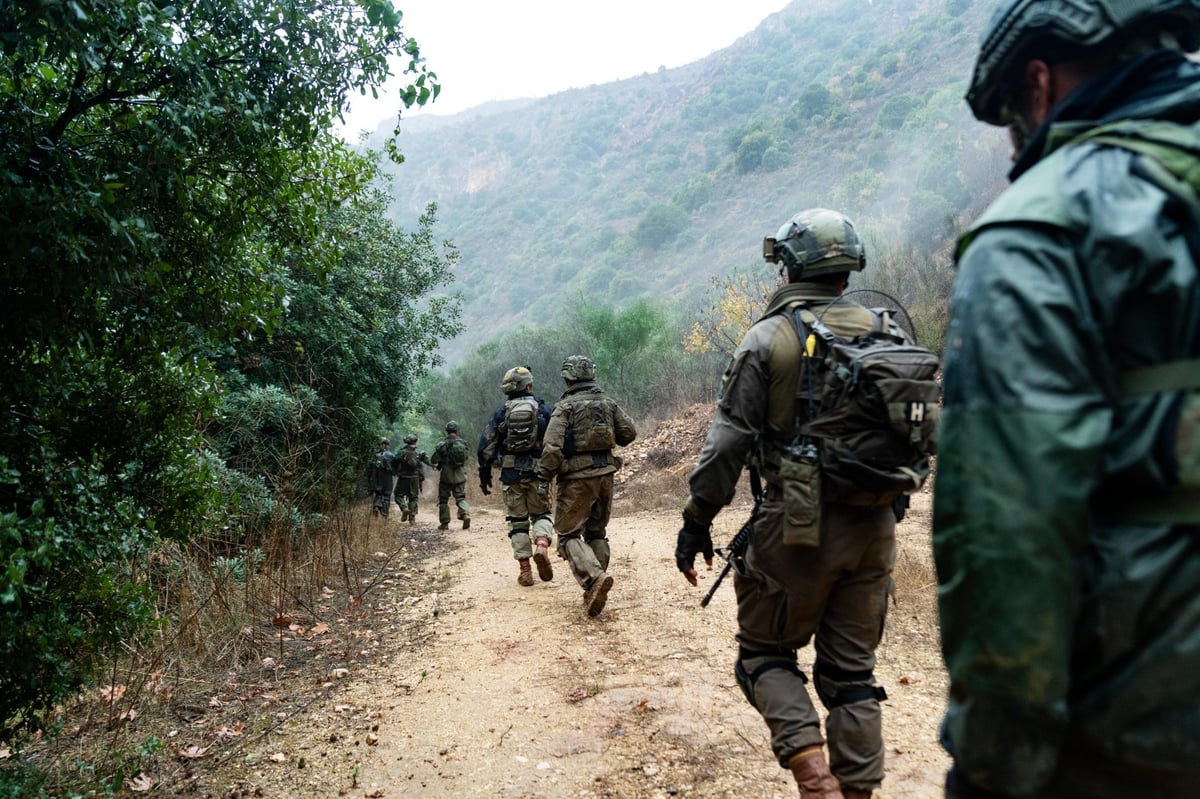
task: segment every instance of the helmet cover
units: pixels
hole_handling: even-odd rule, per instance
[[[572,355],[563,360],[561,371],[561,375],[564,380],[575,382],[595,379],[595,363],[585,355]]]
[[[501,391],[506,394],[509,394],[525,390],[532,386],[532,375],[529,367],[518,366],[510,369],[505,373],[501,385]]]
[[[775,237],[764,240],[764,259],[772,263],[781,263],[787,268],[790,281],[821,274],[864,270],[866,264],[864,247],[851,221],[841,213],[823,208],[814,208],[797,213],[781,227]]]

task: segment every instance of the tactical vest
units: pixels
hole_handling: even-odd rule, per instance
[[[416,475],[420,470],[421,456],[415,446],[406,446],[401,452],[397,459],[399,473],[408,476]]]

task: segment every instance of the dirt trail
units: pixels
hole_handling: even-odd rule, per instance
[[[448,552],[425,563],[426,579],[439,590],[401,601],[407,618],[423,621],[421,647],[394,640],[388,656],[339,686],[338,695],[279,732],[269,747],[288,752],[289,763],[268,779],[273,764],[260,764],[241,795],[235,790],[217,795],[422,797],[795,797],[795,783],[771,758],[765,727],[732,680],[734,612],[732,583],[724,585],[706,610],[697,605],[717,572],[702,573],[700,589],[690,587],[674,570],[672,551],[678,519],[676,511],[631,512],[618,502],[610,529],[615,583],[603,614],[591,620],[582,613],[582,594],[563,561],[554,559],[554,581],[518,587],[500,504],[489,501],[475,507],[471,531],[450,530]],[[937,653],[928,581],[928,495],[923,495],[902,527],[898,584],[915,583],[890,614],[877,675],[889,694],[884,719],[888,747],[887,778],[878,799],[938,796],[947,760],[936,744],[936,726],[942,712],[945,680]],[[727,541],[749,507],[728,509],[719,519],[713,537]],[[309,764],[322,759],[324,770],[293,768],[306,752]],[[801,667],[809,669],[812,651],[801,652]],[[352,718],[358,732],[340,732]]]

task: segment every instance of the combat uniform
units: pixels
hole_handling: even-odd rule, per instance
[[[468,529],[470,525],[470,509],[465,496],[466,475],[467,445],[458,435],[449,435],[436,446],[430,460],[431,465],[439,471],[438,498],[439,529],[447,529],[451,518],[449,503],[450,497],[454,497],[457,507],[457,517],[463,524],[463,529]]]
[[[1152,181],[1155,164],[1125,149],[1078,138],[1112,120],[1147,119],[1188,121],[1172,128],[1191,146],[1192,169],[1200,168],[1200,67],[1176,53],[1158,52],[1103,73],[1067,99],[1013,168],[1014,182],[962,239],[945,350],[945,404],[934,515],[942,642],[952,686],[942,735],[960,777],[995,795],[1093,798],[1196,796],[1200,790],[1200,680],[1200,397],[1175,390],[1134,392],[1140,370],[1200,356],[1200,282],[1197,278],[1198,233],[1195,212]],[[1200,361],[1189,368],[1195,387]]]
[[[610,448],[579,451],[575,442],[588,439],[591,435],[582,426],[607,425],[609,440],[620,446],[626,446],[635,440],[637,433],[632,421],[614,400],[606,396],[593,380],[581,380],[570,385],[555,405],[544,438],[544,450],[535,470],[542,482],[558,477],[553,528],[558,532],[558,553],[567,560],[577,581],[587,594],[597,580],[606,575],[610,558],[610,547],[606,534],[613,494],[613,476],[622,463]]]
[[[373,494],[372,507],[372,512],[387,518],[392,502],[394,467],[394,455],[387,447],[376,452],[369,470],[369,480]]]
[[[414,522],[417,514],[421,485],[424,479],[421,464],[430,464],[429,457],[425,452],[418,450],[415,443],[407,443],[395,459],[396,479],[395,494],[397,503],[402,509],[402,520]]]
[[[514,558],[519,561],[526,561],[533,557],[533,539],[544,538],[552,544],[554,535],[548,498],[538,491],[536,463],[541,454],[541,449],[522,452],[508,452],[498,434],[505,422],[506,406],[502,406],[491,416],[482,433],[477,451],[477,460],[480,465],[481,484],[490,484],[492,465],[499,466],[510,539]],[[538,441],[543,439],[552,413],[542,400],[527,392],[509,394],[509,400],[525,397],[535,400],[537,404]],[[539,570],[545,580],[545,566],[539,561]]]
[[[895,556],[895,518],[891,505],[867,508],[823,502],[820,546],[785,545],[782,540],[784,507],[780,486],[780,450],[792,441],[796,431],[796,395],[802,360],[799,338],[789,313],[778,313],[804,302],[816,313],[839,296],[839,290],[825,284],[797,282],[776,290],[765,314],[744,336],[723,378],[721,396],[698,463],[690,478],[691,496],[684,514],[706,528],[721,508],[731,502],[744,466],[752,462],[766,484],[766,497],[757,508],[743,573],[734,573],[738,610],[738,677],[744,692],[769,725],[773,754],[785,768],[797,753],[822,745],[820,718],[808,693],[794,653],[815,638],[814,683],[819,696],[830,709],[827,724],[830,769],[842,785],[869,791],[878,787],[883,777],[884,760],[879,699],[884,695],[874,682],[875,650],[881,637]],[[843,300],[824,313],[821,320],[833,332],[847,339],[874,328],[876,321],[870,310]]]

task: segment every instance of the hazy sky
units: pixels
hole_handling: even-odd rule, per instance
[[[690,63],[727,46],[756,27],[764,18],[786,6],[790,0],[603,0],[393,0],[402,13],[405,33],[418,42],[430,69],[436,72],[443,88],[438,100],[427,110],[413,113],[451,114],[491,100],[546,96],[567,89],[609,82]],[[382,93],[379,101],[353,96],[346,128],[352,135],[364,128],[374,129],[381,120],[394,118],[399,103],[394,90]]]

